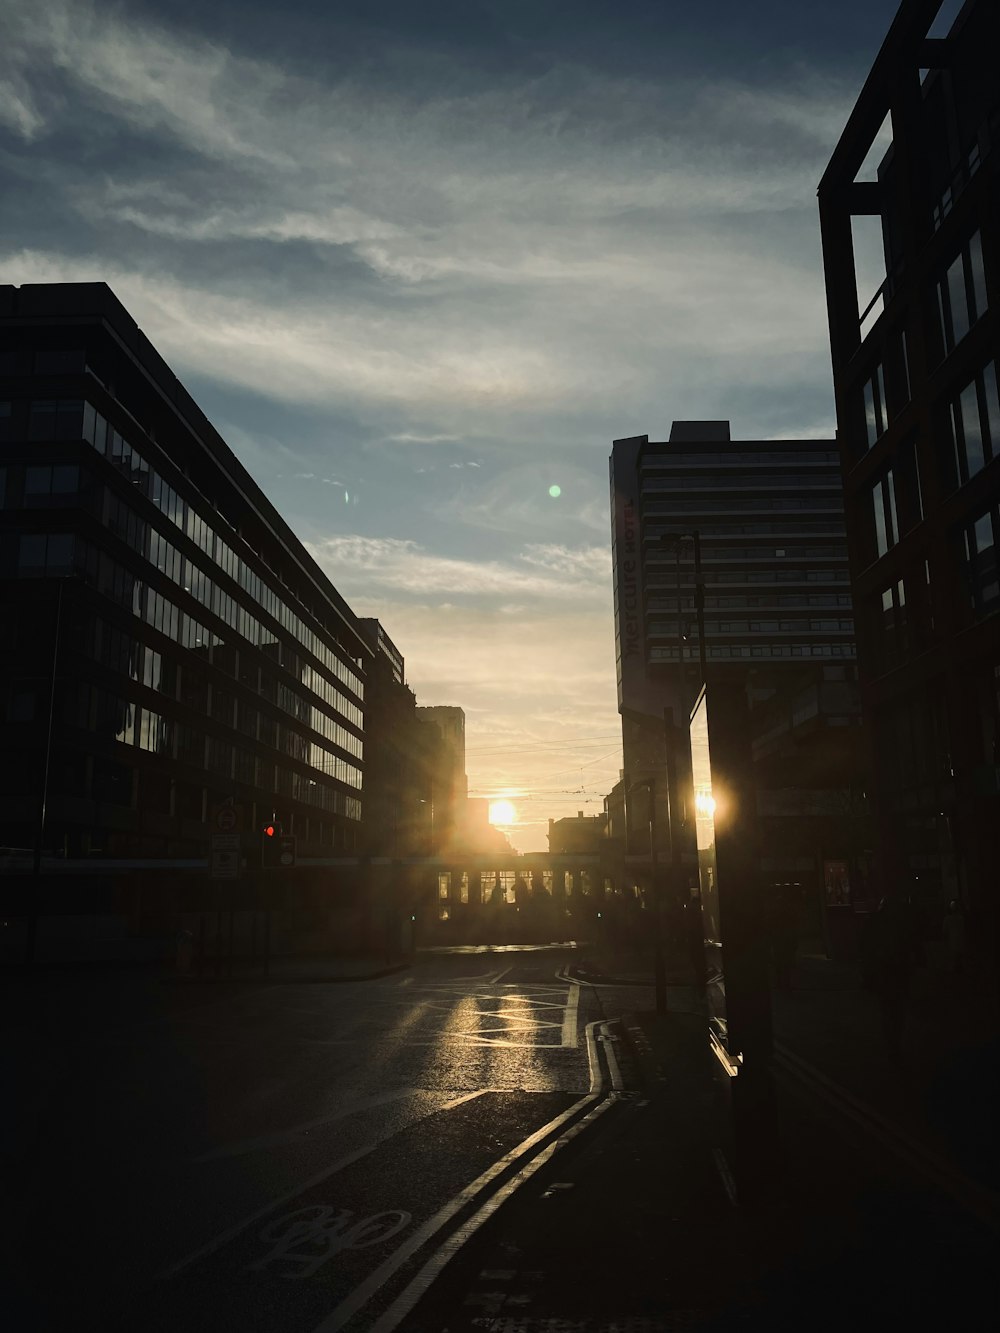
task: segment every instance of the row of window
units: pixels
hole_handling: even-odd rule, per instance
[[[971,601],[974,612],[980,616],[990,614],[1000,608],[1000,567],[998,563],[997,552],[1000,541],[1000,506],[995,504],[964,530],[962,539]]]
[[[937,300],[942,343],[945,353],[951,352],[987,310],[986,284],[980,233],[978,229],[963,246],[937,286]]]
[[[991,360],[957,396],[950,405],[949,418],[953,455],[954,472],[949,479],[953,486],[962,485],[979,472],[1000,453],[1000,397],[996,364]]]
[[[791,559],[843,559],[846,563],[847,553],[846,545],[799,545],[734,547],[724,546],[702,548],[702,564],[729,563],[735,560],[754,560],[763,561]],[[669,555],[650,552],[647,568],[655,568],[656,564],[668,566]],[[813,581],[832,581],[834,576],[821,571],[810,571],[809,578]],[[782,574],[767,574],[760,576],[765,579],[781,578]],[[713,581],[720,581],[724,576],[713,571],[711,577]],[[703,527],[699,530],[703,535],[716,531],[710,528]],[[805,581],[805,574],[796,572],[793,576]],[[650,540],[657,540],[659,535],[671,534],[651,534]]]
[[[776,496],[771,492],[767,495],[743,498],[727,497],[716,499],[682,499],[671,494],[669,500],[651,500],[652,488],[644,488],[643,499],[644,513],[652,515],[670,512],[685,512],[724,513],[746,511],[786,511],[797,512],[821,510],[841,511],[843,507],[842,495]],[[762,526],[762,530],[774,530],[772,525],[766,528]],[[663,487],[664,492],[672,489]],[[717,484],[712,489],[717,491]]]
[[[953,402],[949,416],[950,454],[942,460],[946,478],[952,486],[962,485],[1000,454],[1000,403],[996,364],[991,360]],[[902,533],[916,525],[924,517],[924,501],[915,439],[903,443],[893,462],[874,482],[871,493],[874,538],[869,557],[879,559],[898,542]]]
[[[978,230],[962,248],[936,288],[941,346],[945,355],[952,351],[987,310],[986,285],[980,234]],[[867,446],[871,448],[887,430],[890,422],[890,402],[886,390],[885,367],[879,362],[862,388]],[[910,401],[911,393],[905,331],[901,336],[898,383],[893,402],[897,412]],[[996,394],[995,372],[992,383],[994,399]],[[969,386],[959,398],[965,397],[974,386]]]
[[[709,658],[722,660],[812,658],[854,659],[854,642],[846,641],[838,644],[765,644],[708,646],[707,653]],[[654,661],[676,661],[678,656],[677,645],[652,647],[649,656]],[[681,650],[684,660],[690,659],[697,651],[696,647],[689,646]]]
[[[914,571],[894,581],[880,592],[870,608],[875,662],[880,670],[889,670],[901,664],[915,647],[919,648],[935,631],[929,563],[925,558],[921,566],[923,585],[914,587],[912,580],[918,577]],[[1000,610],[1000,565],[997,554],[1000,543],[1000,506],[995,505],[960,530],[959,541],[971,608],[977,619]],[[907,595],[907,585],[921,610],[914,625]]]
[[[834,569],[800,569],[780,569],[765,571],[713,571],[711,580],[715,583],[764,584],[787,582],[796,583],[848,584],[850,580],[849,572],[846,568]]]
[[[272,759],[262,758],[224,738],[207,734],[198,727],[177,722],[149,708],[137,705],[106,690],[82,682],[74,686],[66,718],[85,730],[111,736],[119,743],[192,765],[227,782],[235,781],[312,805],[327,812],[344,815],[352,819],[360,819],[360,800],[320,781],[276,764]]]
[[[643,456],[641,467],[643,473],[659,471],[678,465],[722,465],[738,469],[748,466],[777,464],[787,468],[811,464],[837,464],[840,456],[836,450],[806,450],[792,446],[780,451],[759,451],[737,450],[714,452],[709,450],[686,453],[680,447],[676,453],[671,449],[669,453],[651,453]]]
[[[708,473],[703,477],[687,474],[665,477],[658,474],[644,478],[642,489],[643,496],[685,490],[703,490],[707,492],[718,492],[721,484],[726,492],[741,490],[756,490],[779,495],[786,491],[806,491],[841,490],[840,472],[823,477],[815,473],[797,473],[784,470],[780,473],[762,474],[758,473],[734,474],[723,479],[716,473]]]
[[[302,620],[278,592],[252,571],[214,530],[209,522],[182,498],[149,464],[146,460],[90,403],[77,400],[37,400],[31,403],[28,428],[28,440],[43,440],[83,438],[120,470],[179,528],[187,533],[215,564],[224,569],[270,614],[349,689],[363,698],[363,685],[359,677]]]
[[[852,601],[850,594],[775,594],[769,597],[740,595],[730,596],[706,596],[704,602],[705,610],[746,608],[811,607],[851,607]],[[676,598],[662,600],[658,598],[647,601],[647,610],[653,612],[676,611]],[[691,596],[683,596],[682,601],[682,610],[690,610],[695,606]]]
[[[819,632],[832,633],[853,632],[853,620],[849,618],[839,619],[807,620],[799,618],[788,620],[738,620],[714,622],[709,620],[706,626],[706,635],[719,634],[797,632]]]
[[[21,534],[18,565],[21,575],[70,573],[74,566],[100,591],[173,641],[193,650],[225,649],[222,639],[154,589],[144,585],[96,546],[70,534]],[[361,759],[363,752],[362,740],[320,711],[310,700],[282,682],[276,682],[273,699],[284,712],[310,725],[327,739]],[[126,647],[126,637],[116,630],[109,640],[107,665],[135,677],[141,653],[137,644]],[[312,742],[314,759],[302,758],[325,772],[338,775],[355,787],[361,787],[361,771]],[[103,629],[96,641],[104,644]]]
[[[138,516],[134,510],[109,490],[105,501],[105,522],[108,527],[198,601],[222,620],[241,637],[278,659],[293,674],[302,676],[305,684],[356,726],[363,726],[363,710],[317,670],[302,662],[287,641],[279,640],[278,634],[250,613],[242,603],[228,593],[199,566],[182,554],[180,550]]]

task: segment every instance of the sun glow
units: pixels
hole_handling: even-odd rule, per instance
[[[494,825],[513,825],[516,821],[516,808],[510,800],[497,800],[491,802],[489,808],[489,822]]]

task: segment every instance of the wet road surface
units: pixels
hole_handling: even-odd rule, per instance
[[[6,1139],[15,1152],[19,1330],[63,1326],[163,1330],[238,1329],[313,1333],[370,1328],[441,1233],[531,1157],[521,1145],[549,1125],[563,1126],[588,1111],[603,1073],[592,1026],[603,1016],[598,995],[566,978],[566,953],[532,951],[429,956],[407,971],[372,981],[337,984],[169,986],[151,979],[41,975],[12,986],[7,1009],[18,1017],[5,1042],[16,1071],[17,1098],[6,1110]]]

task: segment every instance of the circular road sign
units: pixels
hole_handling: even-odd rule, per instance
[[[239,822],[239,815],[235,808],[226,806],[219,809],[216,814],[216,823],[219,830],[223,832],[233,832],[237,830]]]

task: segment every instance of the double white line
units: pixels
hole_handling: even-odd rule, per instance
[[[393,1333],[449,1262],[484,1223],[562,1147],[593,1124],[619,1100],[613,1091],[609,1097],[598,1054],[598,1041],[602,1041],[614,1090],[622,1085],[612,1048],[608,1022],[594,1022],[585,1028],[592,1090],[567,1110],[531,1135],[453,1198],[409,1236],[407,1240],[315,1328],[312,1333],[338,1333],[385,1284],[400,1267],[447,1226],[458,1213],[486,1195],[476,1212],[449,1234],[378,1320],[370,1326],[369,1333]],[[495,1186],[496,1180],[524,1158],[526,1164],[501,1186]]]

